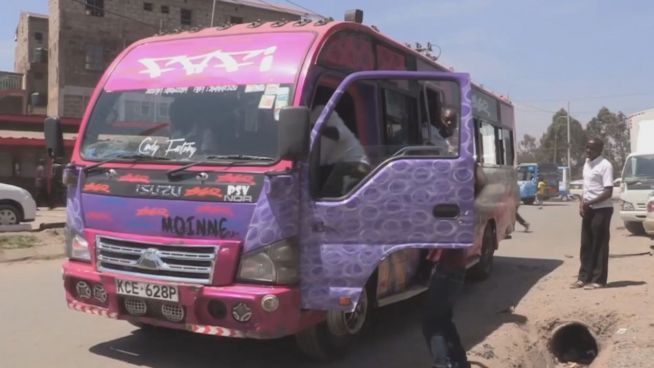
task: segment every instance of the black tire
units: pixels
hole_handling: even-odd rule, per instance
[[[19,209],[13,205],[9,204],[0,204],[0,225],[16,225],[20,223],[21,219],[20,213],[21,213]]]
[[[468,269],[467,274],[470,279],[476,281],[481,281],[486,279],[492,274],[494,253],[496,248],[496,237],[494,228],[489,224],[487,224],[484,231],[481,255],[478,263]]]
[[[642,222],[625,222],[624,224],[626,229],[632,234],[635,235],[645,235],[645,231]]]
[[[533,205],[535,201],[535,198],[525,198],[523,201],[524,204],[527,205]]]
[[[295,338],[297,345],[302,353],[313,360],[324,362],[332,361],[343,356],[353,347],[363,331],[366,329],[370,321],[371,304],[370,295],[364,288],[360,301],[354,313],[334,312],[328,312],[327,320],[320,323],[296,334]],[[359,320],[352,324],[347,321],[348,317],[352,315],[357,312],[359,317],[363,317],[363,320]],[[337,326],[342,323],[344,326]]]

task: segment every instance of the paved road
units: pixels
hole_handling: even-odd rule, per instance
[[[272,341],[250,341],[221,339],[181,332],[149,334],[140,331],[125,322],[110,320],[70,311],[65,307],[60,272],[61,260],[0,264],[0,366],[7,367],[232,367],[313,367],[298,354],[291,339]],[[562,263],[578,253],[579,223],[575,205],[553,203],[541,210],[531,206],[522,206],[520,211],[532,224],[533,233],[515,233],[513,239],[503,242],[497,255],[494,276],[485,282],[467,285],[458,308],[458,318],[464,341],[468,347],[476,345],[504,323],[511,322],[497,312],[517,304],[543,277],[557,270]],[[423,344],[419,330],[420,302],[415,300],[382,309],[376,317],[379,323],[372,327],[356,351],[342,360],[322,367],[410,367],[429,366],[427,351]],[[627,238],[623,236],[612,244],[615,250],[627,243],[636,246],[647,242],[641,238]]]

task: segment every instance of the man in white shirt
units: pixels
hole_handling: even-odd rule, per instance
[[[353,162],[369,164],[367,156],[362,146],[356,137],[345,124],[336,111],[333,111],[330,117],[323,127],[323,133],[320,144],[321,152],[320,161],[320,165],[332,165],[339,162]],[[314,107],[311,118],[314,123],[318,118],[325,106],[321,106]]]
[[[613,212],[612,194],[613,190],[613,168],[611,163],[601,156],[603,148],[603,142],[596,138],[589,140],[586,146],[587,159],[583,171],[583,195],[580,204],[580,214],[582,218],[582,230],[580,256],[581,265],[577,281],[571,286],[575,288],[595,289],[605,286],[607,282],[610,232],[610,223]]]
[[[363,147],[357,138],[341,119],[337,112],[333,111],[330,117],[322,128],[320,144],[320,167],[329,169],[329,175],[325,178],[321,193],[324,197],[339,197],[345,194],[364,177],[370,171],[370,162]],[[320,105],[313,108],[311,117],[313,122],[317,120],[324,107]]]

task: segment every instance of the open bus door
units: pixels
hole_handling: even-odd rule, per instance
[[[367,282],[383,259],[393,253],[403,249],[464,248],[473,246],[475,233],[474,186],[476,164],[474,157],[474,132],[471,103],[471,83],[466,73],[375,71],[353,73],[343,80],[320,115],[311,133],[311,150],[314,155],[318,148],[322,131],[339,100],[351,84],[358,82],[400,81],[425,84],[444,83],[456,92],[455,113],[458,125],[455,154],[445,157],[434,154],[432,146],[403,146],[376,166],[348,193],[338,198],[317,198],[308,192],[304,198],[301,265],[302,307],[315,310],[353,311],[358,303],[365,303]],[[306,168],[303,173],[310,178],[310,170]]]

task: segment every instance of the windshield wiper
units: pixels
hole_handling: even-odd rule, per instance
[[[182,172],[190,168],[195,166],[211,164],[215,164],[215,161],[229,161],[228,167],[240,162],[257,160],[258,161],[274,161],[275,159],[270,157],[262,156],[249,155],[237,154],[232,154],[230,155],[214,155],[206,156],[203,161],[199,161],[188,164],[168,171],[166,175],[170,178],[177,173]],[[211,160],[211,162],[205,161],[206,160]]]
[[[207,156],[206,159],[210,159],[211,160],[215,159],[240,160],[245,160],[268,161],[275,161],[275,159],[271,157],[242,154],[231,154],[227,155],[215,155]]]
[[[154,161],[169,161],[171,158],[161,157],[155,157],[147,155],[141,154],[132,154],[130,155],[118,155],[108,159],[90,165],[83,168],[83,171],[85,174],[107,163],[114,162],[122,162],[126,161],[131,162]]]

